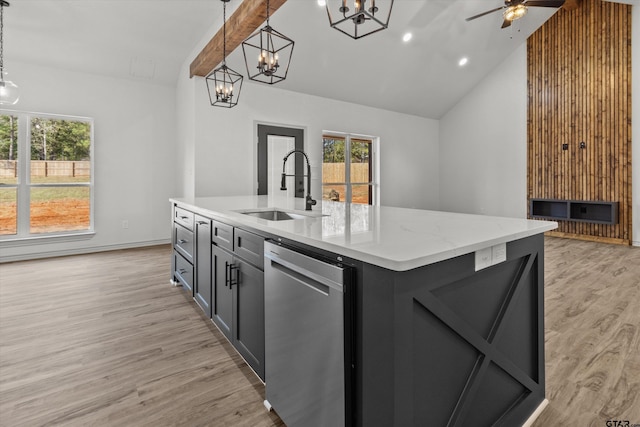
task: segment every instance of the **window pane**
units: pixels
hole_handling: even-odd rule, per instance
[[[17,234],[17,188],[0,188],[0,235],[10,235]]]
[[[323,164],[322,177],[323,183],[343,183],[346,181],[345,166],[345,140],[327,137],[323,137]]]
[[[340,185],[331,184],[327,185],[323,185],[322,190],[323,188],[322,197],[324,200],[339,201],[346,201],[346,185]]]
[[[31,188],[30,215],[31,220],[30,233],[44,233],[90,229],[90,187],[58,187],[52,186],[50,187],[39,187]]]
[[[31,183],[55,183],[90,182],[91,178],[90,161],[91,133],[91,126],[89,122],[80,121],[40,118],[36,117],[31,120]]]
[[[16,184],[18,175],[17,163],[18,155],[18,117],[7,115],[0,115],[0,184]]]
[[[368,183],[372,181],[371,176],[371,141],[355,140],[354,138],[351,142],[351,169],[350,171],[352,183]]]
[[[372,199],[372,185],[352,185],[352,203],[365,204],[372,204],[373,200]]]

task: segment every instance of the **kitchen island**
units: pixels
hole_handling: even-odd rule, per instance
[[[264,196],[171,199],[174,213],[174,260],[171,279],[193,290],[194,297],[222,330],[228,325],[216,318],[215,309],[217,296],[215,283],[198,294],[198,281],[215,280],[215,272],[202,276],[197,265],[198,249],[202,247],[207,258],[211,241],[195,242],[191,253],[183,254],[180,242],[189,240],[183,221],[210,222],[214,254],[237,234],[244,237],[229,248],[229,254],[249,261],[258,272],[262,266],[258,244],[247,244],[253,235],[353,268],[354,297],[352,374],[345,387],[351,389],[347,405],[347,424],[369,426],[522,425],[544,400],[543,233],[557,226],[552,222],[327,202],[311,211],[304,211],[304,200]],[[258,374],[264,379],[262,342],[258,333],[244,339],[231,333],[227,336]],[[255,280],[252,316],[244,315],[257,330],[264,313],[260,307],[260,281]],[[275,209],[295,214],[297,219],[272,221],[245,213]],[[193,266],[196,276],[188,276],[189,265]]]

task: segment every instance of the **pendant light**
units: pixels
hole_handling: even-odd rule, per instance
[[[6,79],[6,73],[4,70],[4,42],[3,38],[4,30],[4,21],[3,17],[4,13],[4,8],[10,6],[10,3],[4,0],[0,0],[0,105],[13,105],[17,103],[19,98],[19,91],[17,85]]]
[[[205,77],[210,100],[212,106],[231,108],[237,105],[239,99],[243,78],[243,76],[230,68],[226,64],[226,4],[230,0],[221,0],[223,3],[223,60],[221,66],[213,71]]]
[[[271,27],[269,22],[270,14],[270,5],[269,0],[266,1],[266,25],[258,31],[249,36],[242,44],[246,67],[249,79],[263,83],[270,84],[274,84],[286,79],[290,63],[294,45],[294,41]]]
[[[330,23],[330,26],[354,39],[360,38],[387,28],[394,0],[326,0],[326,8]]]

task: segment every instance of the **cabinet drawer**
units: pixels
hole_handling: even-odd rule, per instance
[[[213,220],[212,221],[212,242],[219,246],[233,252],[234,247],[233,246],[234,241],[233,237],[234,233],[234,229],[232,226]]]
[[[174,275],[177,280],[189,291],[193,292],[193,267],[189,261],[184,258],[176,251],[174,251],[174,260],[175,268]]]
[[[183,255],[189,262],[193,262],[194,246],[194,236],[193,232],[181,226],[182,225],[175,224],[174,227],[175,236],[174,237],[175,249]]]
[[[264,256],[264,238],[255,234],[236,228],[235,231],[235,247],[234,252],[240,257],[262,270],[264,263],[263,254]]]
[[[180,224],[189,230],[193,231],[194,223],[194,214],[191,212],[183,209],[176,206],[174,212],[174,221]]]

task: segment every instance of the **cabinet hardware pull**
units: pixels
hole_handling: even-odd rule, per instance
[[[182,274],[186,273],[187,272],[186,270],[181,268],[180,270],[179,268],[179,273]]]
[[[226,260],[225,262],[225,287],[227,287],[229,282],[229,264]]]
[[[200,225],[204,225],[208,222],[204,221],[197,221],[197,224]]]
[[[188,216],[180,216],[180,218],[184,220],[188,219]]]
[[[182,244],[187,243],[187,240],[181,239],[178,241],[181,245]]]
[[[229,285],[230,289],[233,285],[239,285],[240,275],[240,268],[234,264],[230,264],[230,269],[229,267],[230,275]],[[233,273],[234,269],[236,272],[236,278],[234,282],[233,278]]]

